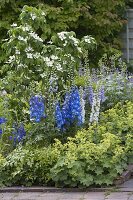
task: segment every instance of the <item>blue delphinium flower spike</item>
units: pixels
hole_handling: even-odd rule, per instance
[[[64,125],[64,122],[62,113],[59,103],[57,103],[56,106],[55,110],[55,114],[56,124],[58,129],[62,129]]]
[[[71,123],[72,117],[71,113],[70,100],[70,94],[68,93],[66,93],[65,98],[62,109],[62,114],[65,126],[66,125],[70,125]]]
[[[102,86],[99,92],[99,97],[101,102],[103,102],[107,99],[105,97],[104,86]]]
[[[22,124],[18,125],[20,126],[14,125],[14,131],[13,131],[11,136],[10,134],[9,140],[13,140],[14,146],[18,143],[21,143],[19,142],[23,141],[24,137],[26,136],[26,132],[24,128],[24,125]]]
[[[0,125],[6,123],[7,120],[3,117],[0,117]],[[2,135],[2,129],[0,127],[0,135]]]
[[[82,123],[82,115],[81,110],[80,97],[79,93],[78,88],[73,88],[70,95],[70,105],[72,118],[71,116],[72,120],[72,122],[76,120],[78,125],[81,125]]]
[[[42,97],[43,96],[38,95],[34,95],[36,96],[31,97],[30,102],[30,119],[31,121],[40,122],[43,117],[44,119],[45,115],[45,113],[44,115],[45,111],[44,101]]]

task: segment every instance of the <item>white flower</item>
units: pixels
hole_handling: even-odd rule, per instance
[[[43,12],[42,11],[42,16],[46,16],[47,15]]]
[[[85,121],[85,104],[84,95],[84,91],[82,87],[81,86],[79,90],[80,98],[81,111],[82,119],[82,123],[86,122]]]
[[[26,48],[25,51],[25,52],[29,52],[32,51],[33,53],[34,49],[33,51],[32,46],[31,48],[30,46]]]
[[[79,42],[78,39],[77,39],[72,36],[68,37],[73,41],[75,46],[78,46]]]
[[[30,34],[29,32],[30,36],[37,40],[41,42],[43,42],[43,40],[34,32],[30,32]]]
[[[45,57],[43,58],[45,62],[48,67],[52,67],[54,63],[54,61],[47,57]]]
[[[46,42],[49,44],[53,44],[53,42],[51,41]]]
[[[1,96],[3,96],[7,95],[7,93],[4,89],[1,93]]]
[[[58,71],[62,71],[62,67],[61,64],[58,63],[56,66],[56,67]]]
[[[33,54],[33,56],[35,59],[39,59],[37,58],[41,57],[40,53],[35,52],[37,53]]]
[[[90,123],[95,122],[93,121],[98,122],[99,117],[100,105],[100,99],[98,94],[96,93],[94,93],[93,101],[91,110],[90,119]]]
[[[65,44],[64,42],[63,46],[66,46],[68,42],[65,40]]]
[[[78,50],[81,54],[82,52],[82,51],[81,47],[77,47]]]
[[[63,61],[63,64],[66,65],[67,63],[67,61]]]
[[[43,73],[39,75],[43,78],[48,76],[46,74],[46,73]]]
[[[87,39],[83,40],[88,43],[92,43],[91,42],[89,38]]]
[[[17,68],[21,68],[25,66],[21,63],[19,64],[18,64]]]
[[[22,41],[27,42],[27,38],[21,37],[23,36],[18,36],[18,40]]]
[[[30,25],[26,24],[25,26],[22,26],[22,30],[24,31],[28,31],[27,32],[33,29],[32,28]]]
[[[31,13],[31,16],[32,20],[35,20],[37,16],[36,15]]]
[[[20,55],[20,52],[17,48],[15,52],[16,55]]]
[[[66,34],[67,36],[68,32],[61,32],[56,34],[58,35],[58,36],[62,41],[66,39]]]
[[[25,54],[27,55],[27,58],[32,59],[33,57],[34,56],[30,53]]]
[[[58,57],[54,55],[51,55],[50,59],[51,58],[53,60],[58,60]]]
[[[10,56],[8,62],[9,63],[13,63],[11,62],[15,61],[15,56],[13,55],[14,56]]]
[[[17,25],[18,24],[14,23],[10,26],[13,27],[17,27]]]

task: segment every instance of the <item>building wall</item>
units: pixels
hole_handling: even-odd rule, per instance
[[[128,64],[131,61],[133,61],[133,9],[128,9],[126,14],[127,16],[127,18],[128,22],[124,28],[122,35],[121,34],[123,43],[122,46],[123,44],[122,48],[124,60],[125,58]]]

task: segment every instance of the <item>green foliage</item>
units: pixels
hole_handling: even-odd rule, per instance
[[[107,2],[103,0],[103,1],[94,0],[92,1],[82,0],[84,1],[76,1],[78,0],[68,1],[64,0],[60,1],[57,0],[53,1],[52,0],[46,1],[40,0],[28,1],[22,0],[18,1],[12,0],[2,0],[0,7],[0,18],[2,19],[0,22],[0,40],[7,37],[7,30],[10,30],[10,25],[14,22],[20,23],[20,19],[18,17],[20,13],[23,6],[26,5],[35,7],[40,8],[46,13],[46,17],[47,23],[42,23],[40,28],[38,30],[39,35],[44,39],[49,38],[56,33],[62,31],[69,31],[74,30],[80,38],[87,34],[91,35],[96,38],[99,45],[98,52],[97,50],[97,55],[92,54],[92,60],[95,64],[98,59],[103,53],[103,52],[108,50],[111,46],[116,47],[120,46],[117,38],[118,34],[121,29],[124,22],[123,18],[123,14],[125,7],[125,0],[116,0],[118,1],[111,0]],[[37,21],[35,19],[35,25],[37,25]]]
[[[126,3],[128,7],[133,8],[133,0],[127,0]]]
[[[108,132],[103,132],[101,136],[100,135],[100,139],[96,144],[93,140],[95,137],[95,131],[91,128],[86,131],[84,129],[76,134],[75,138],[69,138],[68,142],[64,145],[65,149],[60,156],[56,164],[51,170],[52,175],[52,179],[55,181],[56,185],[62,186],[79,187],[87,187],[91,185],[108,185],[112,184],[117,175],[122,173],[123,170],[126,166],[127,160],[126,149],[121,144],[119,137],[112,134]],[[96,136],[98,138],[98,131]]]
[[[23,185],[30,186],[36,184],[40,185],[39,184],[43,185],[48,184],[46,183],[50,181],[50,170],[51,168],[56,162],[59,157],[60,153],[59,148],[60,144],[55,144],[53,149],[50,145],[47,149],[46,147],[39,149],[41,148],[33,148],[36,146],[31,146],[29,143],[28,145],[24,147],[20,146],[7,156],[5,161],[2,166],[2,171],[0,171],[1,181],[3,185]]]
[[[1,175],[1,170],[3,165],[5,161],[5,159],[0,153],[0,173]],[[4,185],[2,184],[2,180],[0,178],[0,186]]]
[[[107,131],[112,132],[110,133],[116,134],[120,136],[125,140],[125,135],[129,134],[133,134],[133,102],[126,102],[124,103],[118,103],[115,107],[108,110],[102,113],[101,112],[100,121],[100,125],[105,125]]]
[[[112,185],[117,176],[121,174],[126,167],[128,163],[132,161],[133,149],[132,150],[133,142],[133,133],[132,135],[133,125],[132,123],[133,119],[133,104],[130,102],[126,102],[125,105],[120,104],[116,105],[114,109],[111,109],[101,114],[101,120],[100,124],[94,124],[87,129],[88,130],[83,129],[77,132],[77,133],[73,138],[69,137],[66,143],[62,144],[59,140],[56,139],[54,144],[48,146],[43,144],[35,143],[30,137],[24,146],[20,145],[8,155],[7,155],[5,160],[0,161],[0,169],[1,185],[50,185],[54,185],[64,187],[64,186],[71,187],[87,187],[93,185],[99,186],[106,185]]]
[[[5,160],[1,154],[0,155],[0,168]]]
[[[88,130],[83,130],[78,132],[75,138],[69,138],[68,142],[64,145],[65,149],[60,156],[60,157],[55,166],[51,169],[52,177],[56,184],[61,186],[80,187],[87,187],[91,185],[108,185],[112,184],[114,180],[118,175],[122,173],[128,162],[132,162],[133,150],[132,148],[133,144],[133,110],[133,102],[126,102],[125,104],[119,103],[113,108],[101,114],[100,119],[99,125],[90,126]]]

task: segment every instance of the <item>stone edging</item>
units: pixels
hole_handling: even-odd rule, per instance
[[[24,193],[29,192],[39,192],[48,193],[53,192],[57,193],[61,192],[59,193],[66,192],[108,192],[106,191],[115,192],[133,192],[133,188],[121,188],[115,187],[99,188],[84,188],[86,189],[82,188],[62,188],[48,187],[50,188],[46,187],[2,187],[4,188],[0,188],[0,193],[11,193],[26,192]]]
[[[116,186],[120,186],[119,185],[124,183],[125,182],[129,180],[133,173],[133,164],[129,164],[131,165],[128,165],[127,170],[123,172],[121,176],[120,176],[114,181],[114,185]]]

